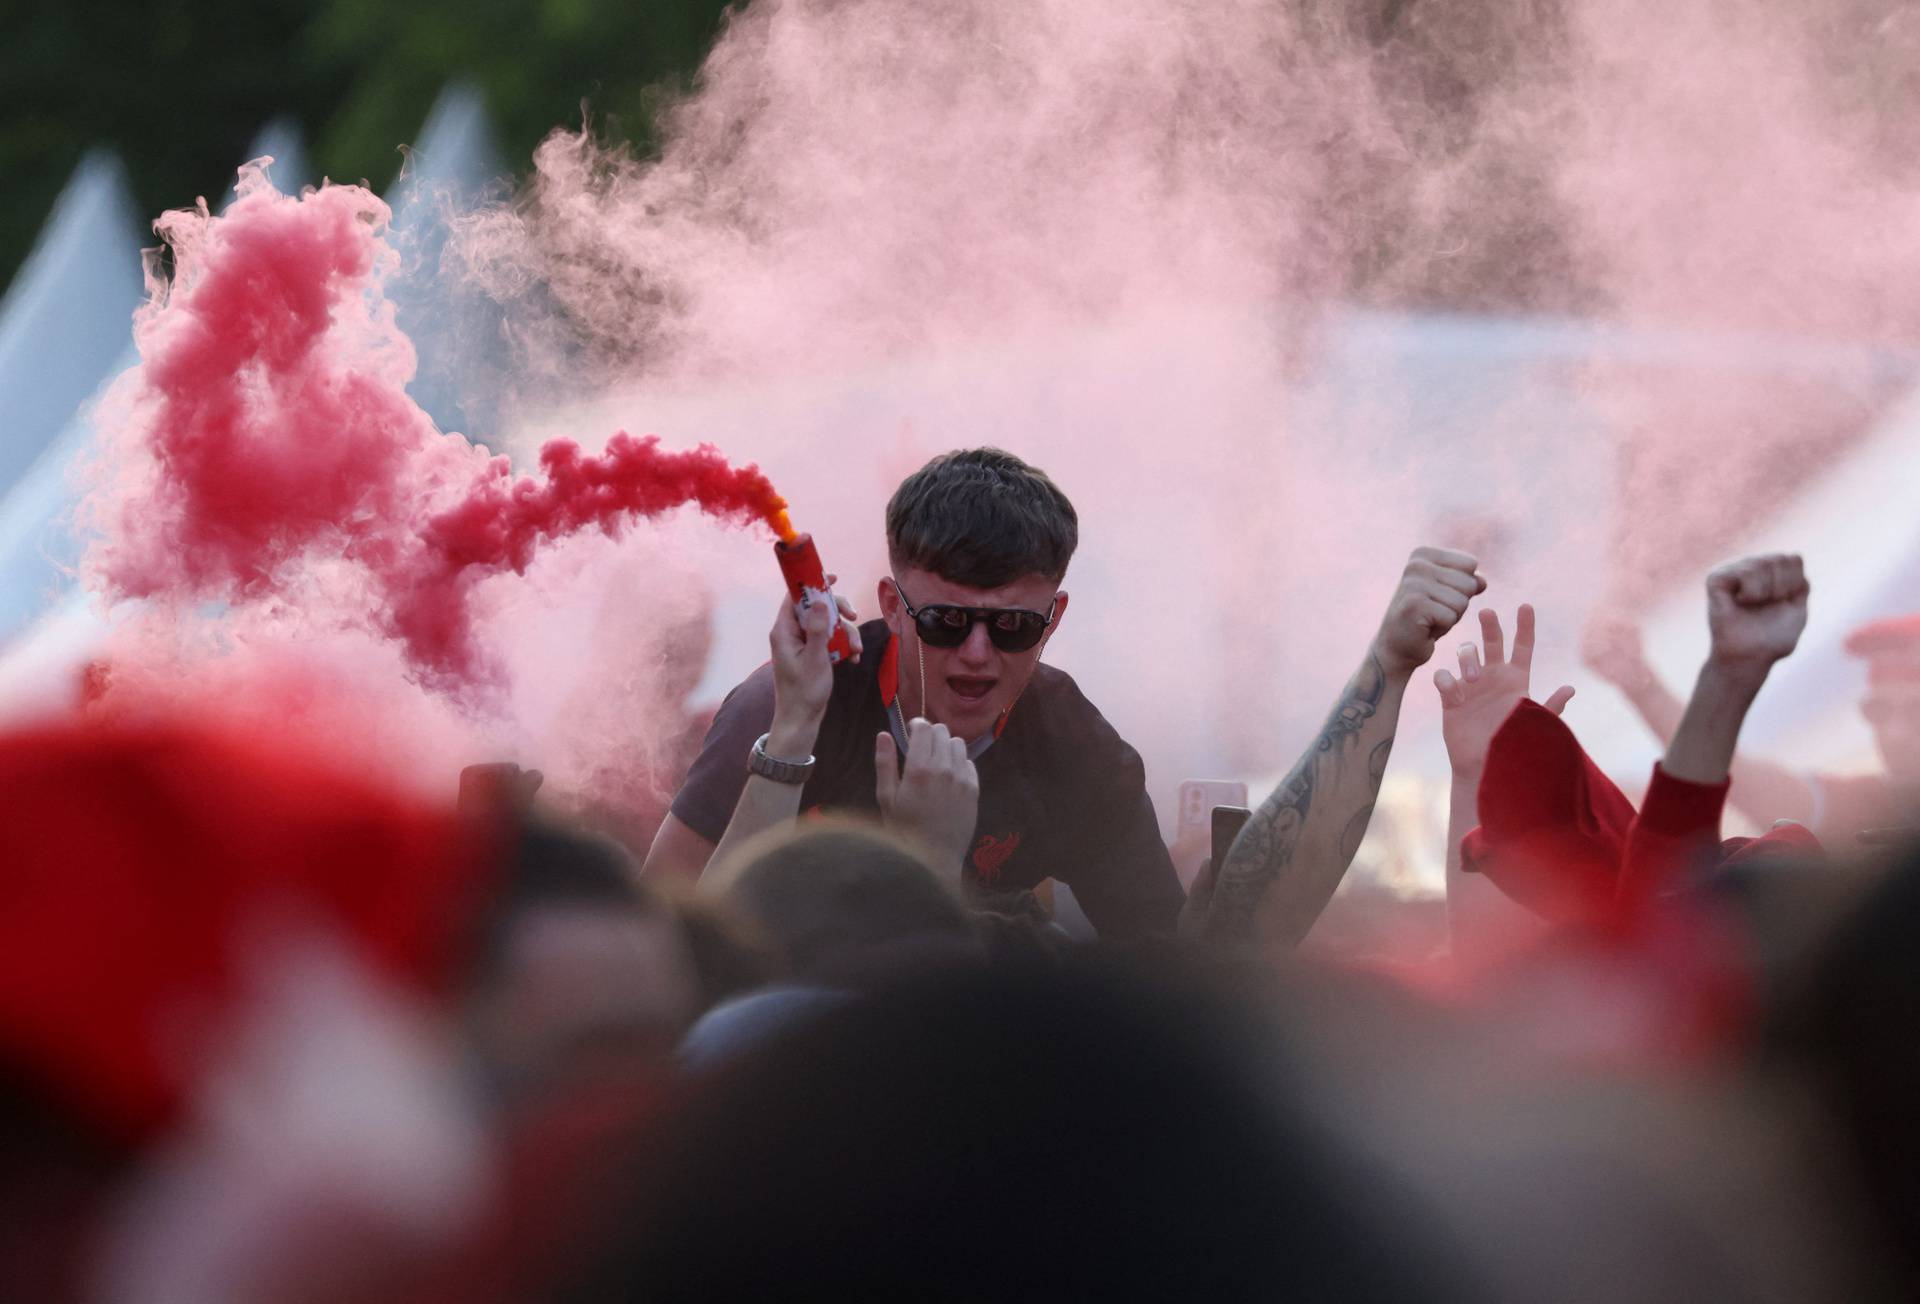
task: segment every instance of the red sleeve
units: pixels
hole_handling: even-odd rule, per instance
[[[1564,721],[1537,703],[1522,700],[1493,737],[1476,799],[1480,827],[1468,833],[1461,846],[1462,869],[1483,874],[1507,895],[1541,917],[1556,922],[1588,920],[1607,910],[1615,898],[1624,840],[1635,815],[1633,806],[1586,754]]]
[[[1628,832],[1618,889],[1621,896],[1649,897],[1667,890],[1692,868],[1717,853],[1720,837],[1720,823],[1731,780],[1710,786],[1675,778],[1656,763],[1647,793]]]

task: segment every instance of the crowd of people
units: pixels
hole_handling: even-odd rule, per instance
[[[1908,790],[1920,766],[1920,621],[1895,619],[1855,635],[1888,774],[1875,782],[1804,777],[1739,753],[1744,716],[1806,628],[1810,580],[1796,556],[1745,557],[1706,577],[1710,650],[1684,702],[1649,671],[1630,622],[1608,617],[1583,635],[1587,664],[1623,689],[1659,737],[1637,802],[1598,768],[1561,715],[1572,686],[1537,697],[1530,672],[1540,628],[1521,595],[1492,593],[1467,552],[1417,548],[1322,726],[1242,826],[1184,886],[1163,841],[1138,754],[1043,651],[1065,617],[1079,518],[1058,484],[1008,452],[948,453],[906,479],[889,504],[877,619],[824,592],[776,606],[766,664],[726,697],[644,856],[548,813],[536,774],[506,762],[467,769],[441,809],[205,718],[77,714],[0,739],[0,1299],[148,1301],[844,1299],[1893,1300],[1920,1295],[1920,839]],[[1407,692],[1477,604],[1477,634],[1433,673],[1452,772],[1443,955],[1303,951],[1367,834]],[[1075,942],[1053,919],[1053,885],[1069,887],[1099,939]],[[1759,838],[1721,838],[1728,802],[1772,828]]]

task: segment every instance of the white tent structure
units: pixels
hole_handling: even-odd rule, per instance
[[[87,437],[75,413],[130,359],[130,319],[142,296],[139,225],[123,168],[110,156],[94,154],[82,161],[50,216],[39,241],[0,305],[0,482],[0,641],[36,622],[74,633],[61,636],[76,651],[92,643],[76,622],[79,606],[61,595],[72,588],[67,572],[75,552],[62,520],[71,503],[66,471]],[[66,691],[66,654],[20,648],[23,704],[29,708]]]
[[[10,474],[0,478],[0,641],[20,633],[46,614],[67,632],[51,645],[70,645],[97,622],[73,590],[72,568],[79,558],[70,518],[78,497],[73,475],[93,439],[92,405],[106,384],[138,360],[131,341],[131,316],[140,299],[140,240],[131,221],[104,230],[97,222],[75,222],[61,206],[50,217],[45,243],[69,244],[85,239],[88,260],[132,271],[124,296],[97,296],[88,307],[87,332],[100,343],[83,383],[77,373],[60,388],[48,437]],[[283,185],[296,187],[306,180],[304,157],[297,126],[278,120],[262,131],[249,151],[249,158],[274,157],[273,176]],[[58,373],[61,342],[36,336],[20,353],[22,375],[43,366]],[[91,168],[117,182],[120,205],[131,218],[132,202],[117,165]],[[44,293],[56,300],[66,299],[65,281],[54,279]],[[88,176],[90,165],[84,165],[75,186]]]
[[[129,318],[142,293],[137,217],[123,167],[109,155],[93,154],[82,161],[57,202],[40,238],[0,305],[0,490],[16,481],[58,435],[80,404],[92,395],[127,344]]]
[[[472,386],[463,382],[497,364],[497,332],[485,306],[458,296],[439,268],[446,239],[448,214],[470,207],[504,173],[482,97],[472,86],[456,85],[444,92],[431,112],[388,199],[393,209],[392,239],[402,261],[402,271],[386,288],[396,305],[398,323],[414,344],[419,366],[409,392],[441,429],[469,432],[491,426],[490,411],[476,409]]]

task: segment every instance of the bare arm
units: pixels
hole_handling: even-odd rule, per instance
[[[1531,663],[1536,639],[1535,613],[1529,604],[1519,605],[1510,656],[1500,621],[1494,610],[1480,611],[1481,644],[1463,643],[1458,653],[1459,676],[1443,669],[1434,674],[1443,709],[1442,723],[1451,771],[1446,883],[1450,931],[1454,952],[1484,951],[1530,935],[1539,927],[1533,915],[1480,875],[1465,873],[1461,857],[1461,840],[1479,823],[1478,794],[1491,740],[1519,703],[1530,698]],[[1542,704],[1560,715],[1575,690],[1563,685]]]
[[[725,864],[740,847],[762,833],[792,821],[799,814],[803,784],[778,782],[758,774],[749,774],[726,830],[700,873],[705,886],[708,868]],[[776,720],[764,747],[769,756],[782,760],[803,761],[810,757],[819,731],[819,721],[795,723],[781,721],[776,707]],[[816,641],[823,657],[827,634],[823,631]]]
[[[1493,950],[1537,930],[1535,917],[1480,874],[1466,872],[1462,858],[1462,840],[1479,823],[1477,798],[1481,775],[1455,771],[1450,782],[1445,888],[1451,949],[1456,955]]]
[[[1589,625],[1582,647],[1586,664],[1618,689],[1663,746],[1675,737],[1688,706],[1665,685],[1647,662],[1637,629],[1619,616],[1601,615]],[[1816,810],[1816,794],[1811,781],[1772,761],[1735,755],[1730,767],[1733,783],[1728,801],[1750,818],[1763,823],[1782,818],[1811,824]]]
[[[1745,718],[1765,679],[1766,669],[1722,665],[1710,658],[1701,670],[1679,726],[1665,752],[1662,767],[1673,777],[1704,785],[1720,784],[1730,777],[1737,738]]]
[[[1284,780],[1253,814],[1228,853],[1215,882],[1205,932],[1210,937],[1252,942],[1261,935],[1288,947],[1300,943],[1331,898],[1365,834],[1390,753],[1406,680],[1389,678],[1372,651],[1344,689],[1328,721]]]
[[[697,880],[714,854],[715,844],[695,831],[676,816],[668,813],[651,844],[641,870],[643,877],[661,877],[692,881]]]
[[[845,620],[858,655],[859,642],[851,608],[845,603],[814,601],[803,612],[783,597],[769,635],[775,705],[763,748],[773,759],[804,763],[811,755],[832,693],[833,673],[827,646],[836,620]],[[757,774],[748,774],[728,824],[716,846],[670,814],[650,850],[644,871],[697,876],[710,888],[711,871],[752,837],[792,820],[799,812],[802,784],[782,783]],[[744,769],[748,758],[742,754],[738,762]]]
[[[1674,778],[1708,786],[1724,782],[1732,772],[1737,790],[1741,779],[1734,759],[1740,728],[1773,663],[1791,653],[1806,623],[1809,589],[1799,556],[1774,555],[1742,559],[1711,574],[1707,584],[1712,648],[1663,760],[1663,769]]]
[[[1257,809],[1219,866],[1202,930],[1208,938],[1295,946],[1306,936],[1337,888],[1365,834],[1389,758],[1405,691],[1413,670],[1430,658],[1435,641],[1451,629],[1484,586],[1470,555],[1422,547],[1411,558],[1378,634],[1335,704],[1327,722],[1277,789]]]

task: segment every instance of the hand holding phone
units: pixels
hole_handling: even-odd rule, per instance
[[[1189,887],[1207,858],[1211,826],[1211,811],[1218,806],[1245,806],[1248,798],[1247,784],[1232,780],[1185,780],[1179,787],[1175,805],[1176,815],[1175,835],[1169,848],[1176,870],[1183,884]]]
[[[1211,813],[1211,861],[1216,873],[1242,829],[1251,817],[1252,811],[1243,805],[1223,805],[1214,807]]]

